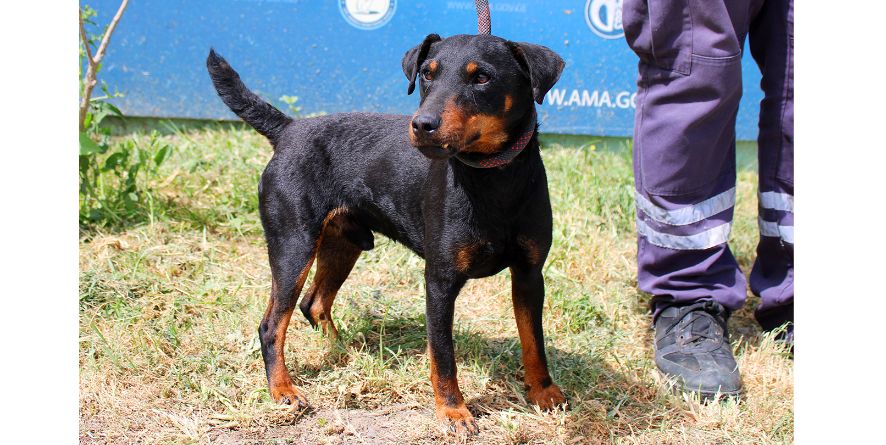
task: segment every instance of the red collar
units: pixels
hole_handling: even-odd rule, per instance
[[[476,168],[493,168],[505,165],[512,161],[528,144],[535,132],[537,119],[535,110],[533,106],[531,118],[527,126],[522,134],[510,147],[499,152],[479,160],[471,160],[457,154],[455,156],[459,161],[469,166]]]

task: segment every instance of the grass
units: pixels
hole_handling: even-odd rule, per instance
[[[333,313],[343,341],[331,346],[296,315],[289,330],[287,364],[316,409],[303,415],[280,408],[269,400],[256,331],[270,291],[270,275],[257,211],[256,182],[272,151],[256,133],[230,125],[173,131],[159,138],[175,149],[151,181],[153,203],[132,226],[80,229],[80,443],[434,443],[457,440],[440,432],[434,419],[424,332],[423,261],[402,247],[378,236],[376,248],[363,255],[340,293]],[[793,443],[793,363],[785,350],[757,328],[751,316],[755,298],[729,322],[747,393],[738,403],[703,404],[691,398],[670,394],[654,372],[647,298],[636,290],[634,218],[630,148],[618,140],[547,137],[544,155],[554,210],[554,245],[545,267],[547,296],[545,314],[546,341],[553,374],[569,398],[570,410],[543,414],[526,405],[517,335],[511,308],[507,273],[469,283],[461,293],[456,310],[456,348],[460,382],[469,407],[478,418],[482,433],[470,443],[754,443]],[[756,175],[752,149],[739,150],[738,202],[731,246],[745,271],[749,270],[756,241]],[[117,143],[149,138],[141,133],[118,137]]]

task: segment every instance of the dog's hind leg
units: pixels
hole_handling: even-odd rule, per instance
[[[317,269],[311,286],[302,299],[300,309],[312,326],[321,328],[324,333],[331,339],[336,338],[338,334],[331,316],[331,310],[334,300],[339,289],[351,271],[363,249],[354,243],[355,234],[365,241],[367,233],[371,248],[372,235],[370,231],[357,225],[346,212],[338,210],[332,212],[327,216],[317,252]],[[360,242],[362,246],[367,247],[366,242]]]
[[[307,408],[307,399],[301,391],[295,387],[285,364],[284,351],[286,331],[296,303],[316,254],[317,236],[296,232],[267,237],[270,262],[272,274],[272,288],[268,306],[259,328],[259,335],[271,397],[279,403],[296,405]]]

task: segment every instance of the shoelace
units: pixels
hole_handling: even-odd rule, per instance
[[[712,302],[699,303],[697,307],[692,307],[683,317],[691,317],[686,323],[689,336],[682,334],[678,336],[678,343],[684,346],[691,348],[699,346],[706,340],[719,340],[720,335],[714,333],[714,326],[720,326],[722,332],[722,336],[728,338],[728,331],[727,331],[724,317],[718,317],[714,306]],[[693,329],[695,325],[702,317],[712,320],[708,327],[700,331],[696,331]]]

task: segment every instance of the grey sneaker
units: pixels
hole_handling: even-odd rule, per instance
[[[726,320],[727,314],[723,306],[713,301],[705,301],[685,306],[671,306],[664,309],[659,313],[654,323],[655,331],[655,361],[658,368],[665,376],[673,378],[683,391],[698,392],[704,400],[714,397],[717,393],[728,396],[738,395],[741,391],[741,382],[738,368],[729,343]]]

